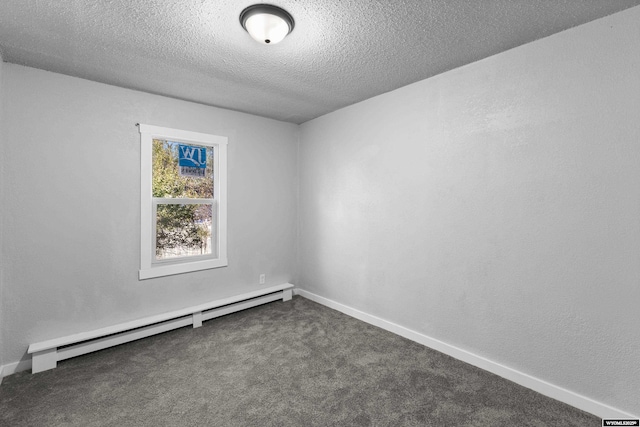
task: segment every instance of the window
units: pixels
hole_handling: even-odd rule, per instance
[[[139,129],[141,136],[141,260],[139,278],[143,279],[227,266],[226,244],[226,167],[227,137],[140,124]]]

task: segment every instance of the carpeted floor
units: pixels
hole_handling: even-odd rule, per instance
[[[58,368],[34,375],[26,371],[5,378],[0,386],[0,426],[366,426],[601,426],[600,419],[462,362],[303,298],[296,297],[290,302],[275,302],[206,322],[198,329],[184,328],[58,363]]]

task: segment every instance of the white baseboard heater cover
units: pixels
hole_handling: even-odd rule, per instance
[[[287,301],[291,299],[294,285],[287,283],[223,299],[214,301],[196,306],[103,328],[31,344],[28,349],[28,353],[32,355],[32,374],[55,368],[58,361],[67,359],[150,336],[186,326],[191,325],[195,328],[202,326],[202,322],[211,319],[242,310],[278,300]]]

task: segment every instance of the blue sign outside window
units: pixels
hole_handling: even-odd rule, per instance
[[[179,167],[181,176],[198,177],[204,177],[207,162],[206,159],[206,147],[199,147],[188,145],[178,144],[179,158]]]

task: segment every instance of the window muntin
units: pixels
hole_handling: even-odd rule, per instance
[[[225,137],[139,124],[141,136],[141,262],[140,279],[226,266],[226,152],[227,138]]]

